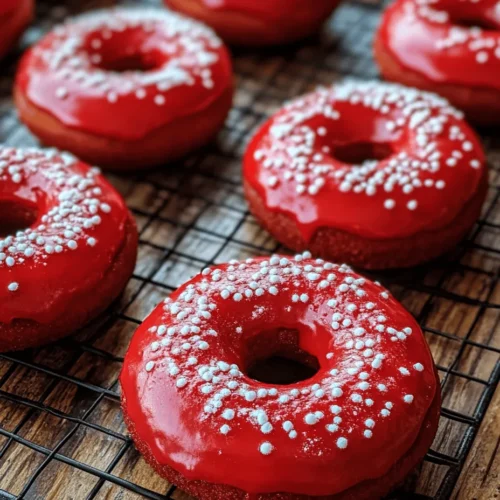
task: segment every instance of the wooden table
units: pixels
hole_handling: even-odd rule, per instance
[[[207,265],[279,250],[278,244],[249,217],[242,194],[240,160],[247,140],[257,125],[286,99],[349,74],[362,79],[378,76],[371,58],[371,41],[380,6],[375,2],[345,2],[320,40],[310,40],[293,48],[236,54],[235,61],[238,88],[234,108],[217,145],[194,156],[172,168],[131,177],[109,176],[125,197],[136,218],[141,236],[139,258],[133,278],[113,309],[73,337],[39,350],[0,356],[0,498],[75,499],[189,498],[153,473],[134,449],[126,433],[120,411],[118,378],[122,359],[135,328],[154,306],[183,281]],[[494,390],[500,374],[500,181],[499,174],[500,142],[493,136],[484,136],[492,166],[489,195],[482,217],[467,240],[453,254],[422,268],[377,275],[416,317],[424,329],[442,379],[443,407],[438,436],[418,476],[407,484],[405,493],[395,495],[401,498],[499,499],[500,390]],[[10,145],[31,146],[37,142],[17,121],[10,97],[12,78],[20,51],[3,62],[0,83],[0,140]],[[112,2],[68,0],[64,2],[39,0],[37,20],[23,40],[23,48],[38,39],[42,32],[72,12]]]

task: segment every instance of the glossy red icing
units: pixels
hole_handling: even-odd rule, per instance
[[[451,222],[477,190],[485,167],[485,157],[478,139],[462,118],[461,114],[438,96],[391,84],[348,82],[315,92],[292,102],[268,121],[250,143],[244,160],[244,175],[247,182],[260,194],[270,210],[287,214],[294,219],[304,239],[309,241],[317,229],[328,226],[368,238],[401,238],[427,230],[436,230]],[[379,160],[358,160],[357,166],[338,159],[334,156],[351,144],[354,154],[367,144],[390,155]]]
[[[500,90],[500,10],[498,0],[398,0],[385,11],[378,35],[383,45],[397,60],[402,67],[422,75],[432,82],[463,85]],[[485,29],[479,29],[473,25],[481,25]]]
[[[129,9],[121,8],[100,11],[82,16],[55,29],[39,42],[22,60],[16,82],[18,87],[34,105],[50,113],[67,126],[95,134],[125,140],[136,140],[180,117],[188,116],[208,107],[232,86],[231,64],[227,51],[214,33],[209,28],[179,15],[156,9]]]
[[[413,446],[437,390],[432,358],[418,324],[384,288],[355,274],[346,266],[337,266],[304,254],[294,257],[276,256],[231,263],[207,269],[182,286],[154,310],[136,332],[126,356],[121,377],[122,393],[134,437],[145,443],[158,464],[171,466],[188,479],[230,485],[251,493],[280,492],[315,495],[325,495],[340,492],[366,479],[380,477]],[[293,329],[299,332],[298,347],[317,357],[320,366],[313,378],[288,385],[271,385],[251,379],[245,372],[252,359],[250,346],[258,333]]]
[[[0,16],[9,14],[12,11],[22,3],[18,0],[2,0],[0,3]]]
[[[203,5],[214,10],[242,12],[270,21],[282,21],[283,15],[291,15],[295,17],[302,17],[303,19],[316,18],[318,11],[331,11],[339,4],[338,0],[319,0],[312,2],[308,0],[270,0],[262,2],[257,2],[253,0],[200,0]]]
[[[124,243],[124,233],[128,212],[121,197],[97,171],[67,155],[60,156],[49,150],[24,150],[2,147],[0,151],[0,233],[0,322],[8,324],[15,319],[30,319],[42,323],[50,323],[70,306],[74,293],[84,287],[91,289],[93,284],[97,284],[114,260]],[[12,225],[13,214],[17,214],[16,219],[30,221],[29,228],[18,227],[19,231],[3,230]],[[18,217],[24,212],[32,215]]]

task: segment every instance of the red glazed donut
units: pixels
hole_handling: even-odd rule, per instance
[[[121,9],[99,11],[80,17],[57,28],[50,33],[23,58],[16,79],[15,97],[21,119],[43,142],[69,151],[94,164],[119,170],[153,166],[176,159],[205,144],[213,138],[223,124],[232,102],[232,74],[228,53],[215,34],[210,29],[176,14],[154,9]]]
[[[66,154],[60,156],[53,151],[30,149],[22,150],[0,147],[0,352],[31,347],[55,340],[72,332],[82,326],[102,311],[119,295],[132,273],[135,263],[137,248],[137,233],[135,224],[121,197],[96,170]]]
[[[163,0],[168,7],[200,20],[213,27],[223,39],[232,44],[247,46],[259,46],[283,44],[292,42],[317,33],[325,21],[337,6],[341,0],[278,0],[257,1],[253,0]]]
[[[33,0],[2,0],[0,3],[0,58],[4,57],[11,49],[23,32],[26,27],[30,22],[33,16]]]
[[[249,145],[244,162],[244,185],[251,211],[280,242],[297,251],[308,249],[318,256],[367,268],[407,267],[431,259],[453,248],[472,226],[479,215],[487,190],[487,172],[484,155],[478,138],[462,119],[461,114],[435,95],[391,84],[347,82],[323,89],[296,100],[279,112],[264,125]]]
[[[439,93],[465,112],[470,119],[479,124],[488,125],[500,123],[500,10],[498,0],[397,0],[384,14],[375,43],[375,56],[385,78],[409,85]]]
[[[157,307],[134,334],[121,374],[123,412],[131,434],[141,452],[158,473],[202,500],[265,499],[376,499],[393,489],[422,459],[435,436],[440,406],[439,384],[431,356],[418,324],[384,288],[353,273],[349,268],[311,259],[309,253],[294,257],[275,256],[231,263],[207,269],[181,287]],[[260,382],[249,376],[255,362],[276,355],[293,358],[318,370],[308,379],[282,386]]]

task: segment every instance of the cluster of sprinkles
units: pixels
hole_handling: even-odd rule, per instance
[[[388,345],[405,351],[404,344],[413,333],[406,321],[406,315],[394,316],[389,293],[377,283],[369,283],[345,265],[335,265],[320,259],[312,259],[309,252],[293,257],[275,256],[269,258],[251,259],[206,269],[197,278],[163,302],[160,323],[148,329],[154,340],[144,352],[144,369],[146,373],[166,372],[175,390],[199,394],[200,422],[207,420],[217,433],[227,436],[244,428],[254,433],[258,450],[265,456],[272,454],[278,445],[276,437],[299,441],[306,449],[321,429],[340,450],[347,448],[352,435],[359,435],[360,439],[371,439],[376,432],[379,420],[390,418],[392,409],[414,404],[415,395],[405,389],[421,385],[424,363],[405,361],[405,356],[386,356]],[[320,363],[322,368],[312,379],[296,384],[275,387],[256,383],[245,375],[241,366],[221,358],[219,339],[232,327],[225,322],[214,321],[215,316],[225,315],[220,308],[233,307],[235,303],[247,302],[251,307],[252,318],[262,317],[273,301],[278,301],[284,313],[293,315],[296,307],[325,307],[328,313],[322,316],[327,331],[329,351]],[[234,327],[235,343],[244,338],[250,318],[239,318],[240,323]],[[321,296],[320,306],[316,299]]]
[[[254,159],[267,174],[267,184],[270,189],[278,189],[282,183],[292,183],[299,196],[314,196],[324,189],[369,196],[382,193],[382,203],[386,210],[401,209],[412,211],[418,209],[418,193],[429,189],[444,190],[447,184],[438,174],[445,168],[454,168],[460,162],[475,170],[482,166],[477,148],[467,139],[468,135],[458,122],[462,115],[445,100],[436,95],[408,88],[395,84],[384,84],[377,82],[345,82],[329,88],[322,88],[313,93],[291,102],[274,118],[268,135],[262,139],[254,153]],[[413,136],[415,145],[411,150],[396,152],[383,160],[366,160],[357,165],[347,165],[332,157],[334,146],[328,145],[329,125],[342,119],[342,114],[336,107],[340,102],[373,110],[385,117],[385,128],[396,137],[408,129]],[[449,154],[440,150],[439,141],[444,138],[457,144]],[[402,193],[404,201],[403,207],[398,207],[394,196],[396,192]]]
[[[500,36],[496,33],[492,31],[486,31],[478,26],[462,26],[454,24],[449,12],[445,10],[440,9],[435,0],[415,0],[415,2],[410,4],[409,11],[410,18],[413,22],[421,18],[433,23],[444,25],[450,24],[446,38],[437,40],[436,45],[436,49],[440,51],[449,50],[459,46],[464,48],[473,54],[476,62],[482,65],[494,60],[500,60]],[[457,3],[468,3],[481,6],[482,0],[458,0]],[[496,13],[500,23],[500,2],[496,7]]]
[[[80,174],[70,168],[77,161],[73,156],[53,150],[27,149],[18,149],[4,147],[0,149],[0,184],[12,184],[13,192],[24,186],[32,190],[30,178],[38,178],[33,185],[39,186],[43,184],[53,186],[47,212],[42,215],[38,214],[37,225],[0,238],[0,269],[14,269],[20,265],[46,262],[52,254],[58,254],[75,251],[81,245],[94,246],[99,242],[90,234],[93,228],[101,224],[102,218],[111,212],[111,207],[102,200],[102,192],[96,181],[96,177],[99,173],[98,168],[91,168],[84,174]],[[16,282],[11,282],[6,285],[9,292],[16,292],[21,285]]]
[[[54,30],[54,38],[49,46],[41,45],[35,47],[35,56],[40,57],[55,75],[60,84],[55,90],[56,97],[62,100],[69,98],[72,89],[83,89],[106,98],[109,103],[120,103],[120,99],[125,96],[134,96],[137,100],[152,99],[157,106],[163,106],[166,102],[165,94],[171,89],[182,86],[192,86],[200,82],[204,88],[210,89],[214,87],[212,67],[219,59],[218,50],[222,43],[212,30],[177,14],[157,9],[113,9],[111,16],[109,11],[99,11],[81,16],[62,25]],[[127,30],[140,30],[145,33],[153,34],[156,38],[155,46],[160,47],[165,54],[163,63],[146,71],[135,71],[115,72],[104,67],[105,53],[114,38]],[[130,54],[139,57],[149,54]],[[148,49],[139,47],[139,51]]]

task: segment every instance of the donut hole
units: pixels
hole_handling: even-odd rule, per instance
[[[245,363],[247,376],[260,382],[273,385],[288,385],[310,379],[319,371],[320,367],[319,361],[315,356],[300,348],[300,331],[293,329],[279,328],[259,333],[247,339],[246,348]]]
[[[378,161],[383,160],[391,156],[394,152],[392,146],[388,143],[357,142],[355,143],[339,144],[334,146],[332,149],[332,156],[339,161],[343,163],[355,165],[360,165],[367,161]]]
[[[154,58],[150,57],[146,54],[123,54],[118,57],[111,57],[104,59],[99,63],[99,67],[104,70],[116,73],[135,72],[147,72],[156,69],[158,65]]]
[[[165,56],[163,52],[157,48],[151,46],[148,42],[151,35],[138,28],[136,29],[128,29],[121,32],[115,32],[106,36],[105,33],[91,33],[87,39],[86,48],[92,65],[104,71],[116,73],[139,72],[147,72],[155,70],[162,66],[165,62]]]
[[[15,199],[17,200],[0,200],[0,237],[5,237],[10,235],[14,235],[19,231],[25,230],[35,224],[38,217],[36,206],[25,201]]]

